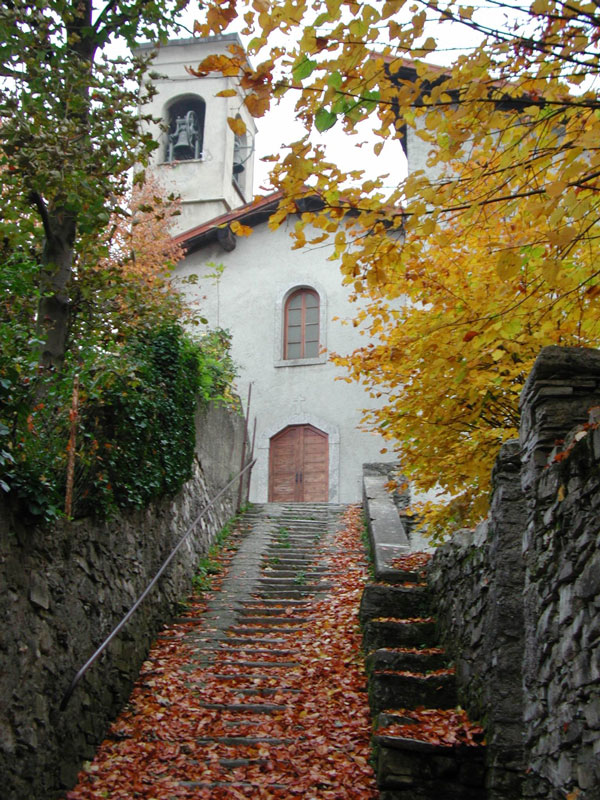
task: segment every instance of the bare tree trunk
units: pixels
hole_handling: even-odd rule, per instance
[[[38,209],[44,225],[45,240],[42,258],[42,269],[41,282],[42,296],[39,303],[37,325],[38,335],[42,342],[40,361],[42,367],[60,369],[65,358],[71,313],[70,290],[74,256],[74,246],[77,229],[77,213],[64,207],[60,196],[48,203],[38,194],[31,196]],[[80,101],[78,110],[73,111],[65,104],[64,111],[65,117],[73,116],[78,119],[83,136],[80,147],[89,148],[87,133],[89,118],[89,90],[96,47],[92,26],[92,0],[79,0],[72,4],[72,18],[66,26],[67,41],[74,55],[78,58],[80,71],[79,80],[74,80],[72,101],[76,95]]]
[[[73,251],[76,229],[76,220],[72,213],[64,211],[42,211],[43,201],[36,200],[43,217],[46,236],[42,258],[42,277],[41,281],[42,295],[38,308],[37,330],[39,338],[43,341],[40,358],[40,365],[47,368],[60,368],[64,360],[70,319],[70,308],[69,285],[72,274],[73,260]]]

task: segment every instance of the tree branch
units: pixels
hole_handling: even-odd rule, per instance
[[[46,239],[49,240],[52,236],[52,232],[49,217],[47,206],[44,200],[40,194],[34,191],[31,191],[29,197],[30,201],[36,206],[42,222]]]

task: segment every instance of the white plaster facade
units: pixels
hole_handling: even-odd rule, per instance
[[[354,317],[358,308],[349,299],[349,290],[343,286],[338,266],[326,259],[332,251],[324,247],[293,250],[289,232],[295,220],[290,220],[287,226],[272,232],[266,222],[256,226],[251,236],[237,239],[235,250],[226,253],[215,240],[189,254],[177,271],[178,279],[198,275],[198,284],[188,284],[188,291],[212,326],[218,324],[232,332],[232,354],[241,371],[236,386],[245,404],[250,382],[252,391],[249,419],[251,427],[256,417],[256,465],[253,471],[250,500],[264,503],[268,497],[269,467],[269,445],[271,437],[289,425],[310,424],[329,435],[329,502],[358,502],[362,495],[362,463],[387,460],[379,451],[386,445],[381,436],[359,430],[362,409],[374,403],[360,385],[335,379],[346,376],[345,370],[335,366],[327,357],[330,352],[345,354],[365,343],[357,327],[342,324],[341,319]],[[292,290],[301,287],[311,288],[318,292],[320,300],[320,345],[327,350],[315,359],[283,360],[283,303]],[[225,265],[220,281],[202,277],[212,272],[211,263]]]
[[[177,239],[189,249],[186,257],[176,270],[175,281],[197,275],[197,282],[183,282],[187,293],[208,320],[209,326],[226,328],[232,333],[232,356],[239,367],[238,392],[245,405],[249,384],[253,384],[249,420],[250,436],[256,419],[256,464],[252,476],[250,500],[257,503],[269,500],[269,452],[272,437],[289,426],[310,425],[328,436],[328,498],[331,503],[359,502],[362,498],[362,463],[387,460],[380,452],[385,443],[380,436],[359,429],[363,409],[373,402],[359,384],[342,380],[347,373],[329,360],[330,351],[345,355],[366,342],[356,327],[339,321],[354,317],[358,308],[349,301],[350,290],[343,286],[338,264],[327,260],[332,250],[324,246],[294,250],[289,234],[295,219],[275,231],[269,230],[266,213],[247,219],[251,209],[242,205],[243,195],[231,180],[234,138],[225,120],[240,113],[253,137],[253,122],[240,107],[240,95],[230,98],[214,97],[223,88],[236,88],[231,78],[191,78],[184,65],[197,63],[211,52],[225,52],[233,37],[216,37],[212,39],[175,42],[161,48],[155,62],[156,69],[168,76],[155,82],[159,91],[148,111],[165,119],[172,99],[198,94],[206,102],[206,122],[203,158],[165,165],[165,134],[157,126],[153,130],[160,143],[153,166],[162,182],[182,195],[184,206]],[[284,306],[289,295],[297,288],[310,288],[319,294],[320,354],[313,358],[284,359]],[[236,237],[227,226],[237,218],[255,229],[250,237]],[[247,180],[251,182],[253,169],[251,157],[245,165]],[[210,276],[221,263],[225,267],[219,279]]]

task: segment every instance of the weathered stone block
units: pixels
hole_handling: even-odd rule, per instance
[[[425,648],[434,646],[437,642],[434,622],[412,622],[408,620],[375,620],[367,621],[364,627],[363,634],[363,648],[367,654],[373,650],[386,647],[400,647],[404,646]]]
[[[575,594],[582,599],[587,600],[600,595],[600,558],[597,558],[587,563],[580,577],[575,586]]]
[[[423,676],[417,675],[408,675],[390,672],[375,672],[370,676],[368,693],[371,710],[374,715],[388,708],[408,708],[413,709],[420,706],[446,709],[457,705],[456,686],[453,674]]]
[[[413,617],[423,617],[428,615],[430,603],[427,587],[408,587],[391,584],[384,584],[375,583],[366,585],[362,595],[359,612],[359,617],[362,622],[375,617],[387,616],[408,618]]]
[[[391,648],[382,648],[371,652],[366,656],[365,665],[367,672],[372,672],[378,670],[390,670],[399,671],[403,670],[422,673],[439,669],[446,665],[447,658],[445,652],[425,653],[414,652]]]
[[[29,596],[31,603],[45,610],[49,610],[51,599],[47,581],[45,577],[39,574],[33,573],[31,577]]]
[[[474,747],[441,747],[416,740],[387,737],[376,737],[377,756],[377,777],[378,785],[383,791],[381,797],[425,798],[429,800],[483,800],[485,796],[483,781],[484,748]]]

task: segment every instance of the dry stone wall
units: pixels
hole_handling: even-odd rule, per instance
[[[600,403],[600,352],[573,348],[546,348],[538,360],[523,392],[521,438],[523,470],[522,483],[528,507],[528,521],[523,542],[525,567],[524,606],[526,632],[523,671],[525,694],[524,720],[529,766],[524,797],[562,799],[569,794],[578,800],[599,800],[600,791],[600,429],[595,427]]]
[[[503,447],[496,463],[493,475],[494,491],[489,518],[474,531],[463,531],[448,544],[437,550],[430,571],[430,583],[436,597],[437,616],[441,637],[456,666],[460,701],[472,717],[485,723],[488,752],[487,786],[489,799],[520,798],[523,763],[523,726],[522,657],[524,642],[522,591],[524,576],[521,549],[521,542],[525,521],[525,507],[519,481],[520,465],[518,442],[510,442]]]
[[[508,443],[501,452],[493,476],[493,497],[489,519],[474,532],[464,532],[435,553],[429,579],[437,600],[440,631],[456,662],[460,699],[472,715],[485,720],[489,744],[488,791],[489,800],[565,800],[600,800],[600,432],[600,352],[579,348],[547,348],[541,352],[522,394],[520,443]]]
[[[174,612],[180,599],[188,592],[198,559],[206,552],[213,537],[234,512],[237,495],[237,485],[204,517],[159,583],[123,631],[85,676],[64,712],[59,711],[61,700],[75,674],[132,605],[202,508],[240,469],[244,421],[239,414],[215,407],[197,417],[197,449],[193,475],[175,499],[164,499],[143,511],[125,514],[107,523],[86,519],[44,528],[28,528],[10,518],[6,508],[0,509],[0,772],[4,800],[46,800],[64,795],[61,789],[73,785],[81,762],[90,757],[110,722],[127,697],[155,633]]]

